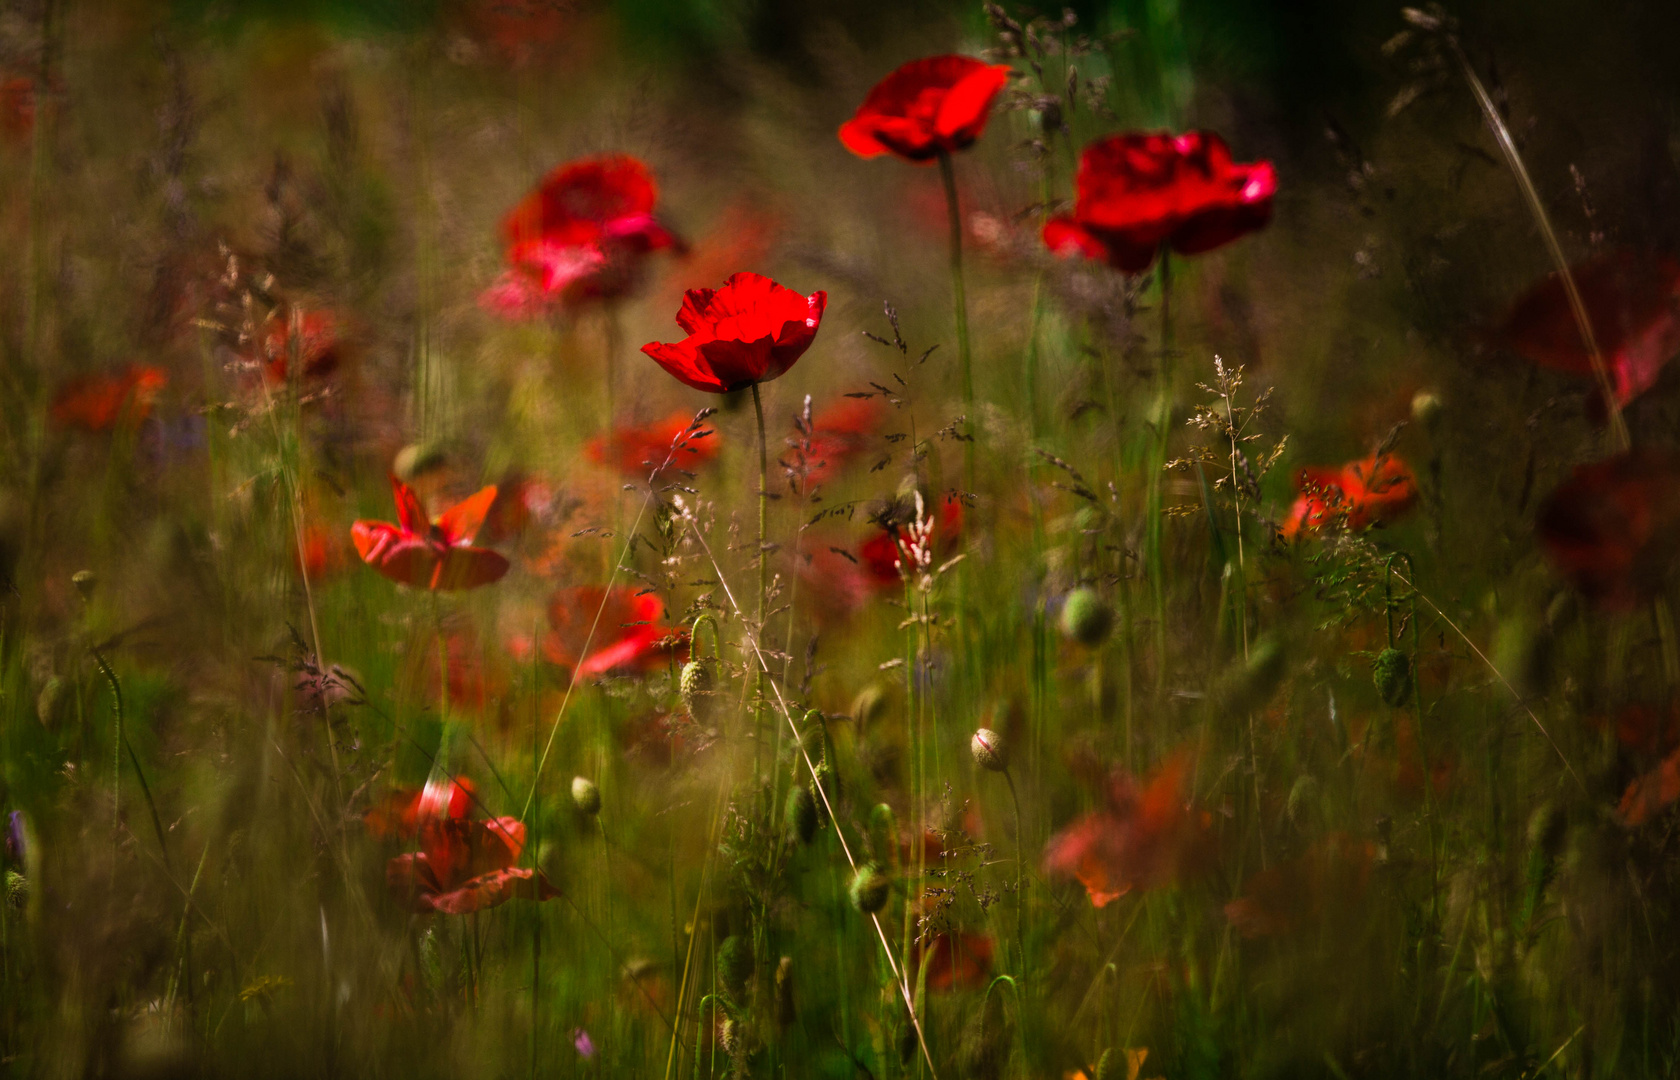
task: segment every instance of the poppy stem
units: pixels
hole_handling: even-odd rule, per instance
[[[766,428],[759,384],[755,381],[751,386],[757,424],[759,457],[758,504],[758,534],[756,555],[758,575],[758,595],[756,613],[755,637],[762,634],[764,629],[768,566],[765,554],[768,510],[768,461]],[[756,698],[753,707],[755,738],[754,751],[755,779],[757,775],[761,740],[756,737],[764,688],[764,666],[760,663],[755,670]],[[771,813],[775,810],[772,800]]]
[[[941,151],[938,158],[947,205],[949,229],[950,267],[953,289],[956,330],[962,380],[963,398],[967,425],[971,433],[975,424],[974,391],[962,251],[962,225],[953,163],[949,152]],[[972,491],[975,485],[974,442],[970,439],[965,442],[965,490]]]
[[[1148,480],[1147,547],[1149,572],[1155,608],[1156,666],[1157,689],[1164,687],[1167,669],[1166,588],[1163,543],[1164,522],[1162,481],[1166,462],[1169,435],[1172,335],[1170,253],[1164,244],[1159,255],[1160,298],[1159,303],[1160,352],[1157,370],[1158,392],[1155,421],[1156,446]]]

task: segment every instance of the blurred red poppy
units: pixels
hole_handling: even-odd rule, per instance
[[[507,680],[504,672],[498,668],[474,634],[458,631],[445,634],[443,651],[448,677],[448,696],[451,706],[467,712],[483,713],[494,699],[502,697],[507,689]],[[437,640],[435,635],[426,646],[422,657],[428,697],[435,702],[444,685],[439,675],[440,660]]]
[[[551,628],[540,641],[543,654],[552,664],[575,669],[576,678],[585,679],[612,672],[629,673],[651,671],[681,659],[685,649],[678,629],[663,625],[664,605],[656,595],[642,594],[631,588],[616,588],[609,592],[597,586],[582,586],[556,592],[549,601],[547,615]]]
[[[51,411],[54,422],[65,427],[80,427],[90,431],[105,431],[113,428],[121,421],[138,423],[148,416],[158,396],[168,382],[168,374],[160,368],[137,365],[130,365],[119,373],[79,377],[64,384],[54,399]]]
[[[1210,815],[1192,810],[1182,792],[1188,758],[1182,753],[1165,760],[1153,778],[1140,786],[1134,778],[1117,768],[1108,778],[1103,807],[1077,820],[1049,839],[1044,862],[1048,872],[1074,876],[1084,885],[1094,906],[1100,908],[1135,888],[1146,889],[1168,885],[1203,868],[1207,859]]]
[[[912,543],[908,521],[902,520],[902,515],[888,514],[881,523],[881,529],[860,546],[858,553],[860,561],[878,586],[883,588],[900,586],[904,580],[900,571],[907,543]],[[944,558],[954,551],[961,534],[963,510],[960,500],[947,496],[940,499],[934,519],[930,554],[935,559]]]
[[[302,529],[301,544],[296,544],[297,564],[311,581],[319,581],[343,569],[346,559],[341,540],[342,534],[334,530],[329,530],[313,522],[306,522]]]
[[[1242,895],[1224,906],[1224,914],[1241,936],[1252,938],[1285,934],[1334,914],[1357,910],[1366,889],[1376,848],[1370,841],[1358,841],[1344,833],[1334,833],[1317,843],[1300,856],[1252,874],[1245,881]]]
[[[547,481],[513,472],[497,484],[497,494],[487,513],[480,536],[488,543],[499,543],[519,535],[528,527],[533,519],[546,513],[555,500],[556,491]]]
[[[331,313],[315,310],[303,310],[293,313],[281,311],[271,321],[260,342],[256,361],[262,365],[265,378],[272,383],[286,383],[294,350],[301,363],[301,374],[304,379],[322,378],[336,370],[341,360],[341,345],[338,320]],[[297,341],[293,341],[294,328],[297,332]]]
[[[498,491],[492,484],[445,511],[435,522],[429,521],[417,494],[397,477],[390,477],[398,512],[398,524],[358,519],[352,526],[352,539],[361,558],[386,578],[403,585],[439,590],[467,589],[496,582],[510,569],[507,559],[493,551],[471,545]]]
[[[586,446],[589,456],[595,463],[617,470],[626,476],[645,481],[651,473],[668,467],[691,471],[718,455],[719,446],[715,431],[708,427],[682,438],[694,422],[694,413],[679,411],[649,425],[622,428],[591,438]]]
[[[0,133],[11,139],[21,140],[29,136],[33,131],[36,107],[35,87],[33,81],[25,76],[15,76],[0,82]]]
[[[371,836],[381,839],[393,838],[406,839],[417,836],[422,822],[434,818],[465,819],[470,813],[476,788],[469,778],[439,776],[429,779],[421,789],[395,791],[382,802],[365,813],[363,820]]]
[[[1394,520],[1411,508],[1419,494],[1413,474],[1401,459],[1390,453],[1351,462],[1339,468],[1307,467],[1298,471],[1295,481],[1299,494],[1281,530],[1284,540],[1293,540],[1302,533],[1318,531],[1339,522],[1352,531]]]
[[[500,905],[517,895],[541,901],[560,894],[539,871],[515,868],[526,841],[525,826],[513,816],[479,820],[443,816],[424,819],[419,826],[420,851],[396,856],[387,863],[387,882],[395,898],[416,913],[464,914]]]
[[[1540,544],[1556,570],[1595,604],[1606,609],[1627,610],[1654,592],[1676,549],[1675,542],[1680,536],[1680,464],[1664,452],[1637,449],[1607,460],[1576,466],[1569,478],[1546,498],[1537,514],[1536,529]]]
[[[1680,749],[1662,759],[1656,768],[1635,778],[1624,792],[1617,809],[1617,814],[1625,824],[1631,827],[1642,825],[1680,798]]]
[[[913,60],[891,73],[871,90],[854,116],[839,128],[839,140],[854,154],[869,159],[889,152],[911,162],[924,163],[971,146],[985,130],[994,99],[1007,83],[1012,69],[1006,65],[992,65],[957,54]]]
[[[509,269],[480,300],[489,309],[510,316],[532,315],[555,305],[615,299],[630,292],[640,280],[644,258],[653,251],[684,248],[681,240],[653,215],[658,191],[645,164],[626,155],[608,155],[571,162],[553,171],[503,219],[502,230]]]
[[[994,952],[994,943],[988,935],[947,931],[933,937],[930,943],[918,940],[912,959],[912,972],[919,970],[925,956],[927,989],[938,992],[975,988],[985,986],[990,973]]]
[[[850,461],[866,449],[870,438],[884,419],[886,407],[879,399],[842,398],[812,417],[809,433],[799,433],[786,439],[791,452],[782,458],[782,467],[808,487],[829,481]]]
[[[1090,144],[1084,151],[1076,179],[1077,197],[1073,214],[1049,218],[1042,231],[1044,243],[1057,254],[1076,252],[1102,260],[1125,273],[1139,273],[1148,267],[1163,244],[1184,255],[1205,253],[1265,226],[1271,218],[1277,178],[1270,162],[1234,164],[1228,147],[1217,134],[1195,130],[1178,136],[1165,133],[1131,133],[1112,136]]]
[[[679,343],[647,343],[641,349],[674,377],[692,388],[713,393],[726,393],[774,379],[785,373],[813,343],[825,309],[827,294],[821,290],[807,297],[756,273],[742,272],[732,275],[721,289],[689,289],[675,320],[689,336]]]
[[[1617,403],[1623,406],[1656,383],[1664,366],[1680,351],[1680,262],[1655,254],[1621,251],[1595,257],[1570,268],[1603,358]],[[1537,365],[1589,378],[1594,376],[1591,357],[1584,345],[1560,276],[1553,273],[1523,295],[1511,308],[1499,332],[1500,341]],[[1594,398],[1594,412],[1604,412],[1604,403]]]

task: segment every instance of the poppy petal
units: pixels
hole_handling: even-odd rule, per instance
[[[438,520],[437,525],[444,543],[454,545],[470,544],[482,526],[484,519],[495,499],[498,489],[496,485],[489,485],[444,511]]]
[[[505,556],[484,547],[446,547],[436,555],[436,562],[430,583],[432,589],[446,591],[471,589],[496,582],[508,572],[510,565]]]

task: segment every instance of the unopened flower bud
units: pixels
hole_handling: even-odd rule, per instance
[[[684,706],[695,721],[704,722],[710,718],[711,707],[715,697],[715,675],[709,661],[702,659],[693,659],[684,664],[679,676],[679,693]]]
[[[1443,408],[1443,403],[1439,395],[1430,390],[1421,390],[1414,395],[1411,404],[1411,412],[1413,420],[1424,427],[1432,427],[1439,418]]]
[[[1003,772],[1009,767],[1007,745],[1001,734],[983,727],[976,730],[971,739],[970,748],[975,763],[982,768],[994,772]]]
[[[90,601],[98,585],[98,577],[92,570],[81,570],[72,575],[71,582],[84,601]]]
[[[1391,707],[1399,707],[1406,702],[1412,691],[1412,673],[1410,661],[1406,654],[1397,649],[1387,648],[1378,655],[1373,665],[1373,682],[1382,700]]]
[[[717,973],[720,984],[733,996],[740,997],[752,975],[754,961],[750,941],[739,935],[731,935],[722,942],[717,953]]]
[[[586,816],[593,816],[600,811],[602,804],[601,796],[597,785],[589,779],[579,776],[574,778],[571,788],[571,795],[574,805],[578,811]]]
[[[851,715],[860,732],[883,713],[886,703],[886,694],[881,685],[872,683],[864,687],[855,697],[851,705]]]
[[[852,880],[849,891],[852,904],[859,912],[872,916],[884,907],[890,893],[890,880],[880,869],[872,864],[866,864],[858,869]]]
[[[793,960],[785,955],[780,958],[774,977],[775,1001],[775,1018],[778,1025],[784,1028],[791,1024],[796,1018],[792,981]]]
[[[1061,630],[1066,637],[1088,647],[1099,645],[1108,635],[1112,622],[1112,611],[1094,590],[1087,588],[1079,588],[1069,593],[1065,599],[1060,620]]]
[[[1098,1061],[1093,1076],[1093,1080],[1115,1080],[1115,1073],[1113,1069],[1113,1050],[1105,1048]]]
[[[815,800],[810,790],[803,785],[796,785],[789,791],[784,808],[784,818],[789,834],[801,844],[809,844],[814,836],[818,825],[818,811]]]
[[[5,874],[5,899],[8,904],[15,909],[21,909],[27,906],[29,894],[29,886],[28,879],[22,874],[15,870],[8,870]]]

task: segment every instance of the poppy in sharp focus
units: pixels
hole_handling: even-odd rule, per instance
[[[72,379],[63,386],[55,397],[51,410],[53,421],[63,427],[78,427],[94,432],[109,430],[125,419],[138,423],[148,416],[157,398],[168,382],[168,375],[162,369],[150,366],[130,365],[120,372]]]
[[[1210,815],[1192,809],[1183,792],[1188,759],[1180,753],[1164,763],[1153,777],[1143,784],[1118,769],[1108,776],[1103,807],[1077,820],[1049,839],[1044,865],[1050,873],[1075,876],[1086,889],[1094,907],[1100,908],[1130,891],[1169,885],[1203,868],[1208,851]]]
[[[537,314],[555,305],[614,299],[629,293],[641,279],[645,257],[656,251],[685,248],[680,238],[654,216],[658,190],[645,163],[625,155],[608,155],[575,161],[554,170],[505,217],[501,228],[509,270],[481,297],[486,308],[513,317]]]
[[[1597,256],[1571,268],[1618,405],[1625,405],[1656,383],[1664,367],[1680,350],[1680,263],[1666,256],[1624,251]],[[1525,294],[1512,306],[1499,332],[1499,340],[1526,359],[1541,366],[1589,378],[1594,377],[1593,366],[1560,277],[1554,272]],[[1593,410],[1602,413],[1605,404],[1595,397]]]
[[[912,162],[924,163],[971,146],[984,132],[994,100],[1010,78],[1011,68],[955,54],[914,60],[900,67],[873,87],[854,116],[839,128],[839,140],[853,153],[866,159],[890,153]]]
[[[1418,489],[1412,472],[1401,459],[1389,453],[1365,458],[1339,467],[1305,467],[1296,474],[1296,485],[1299,493],[1281,530],[1284,540],[1293,540],[1304,532],[1316,532],[1339,522],[1352,531],[1394,520],[1410,509],[1417,499]]]
[[[651,424],[638,427],[621,427],[608,434],[598,435],[589,440],[586,449],[592,461],[639,480],[646,480],[650,474],[668,467],[691,471],[715,457],[719,448],[716,432],[710,428],[696,430],[684,437],[694,425],[694,415],[686,411],[679,411]]]
[[[501,554],[472,544],[497,493],[496,485],[490,485],[445,511],[435,522],[428,519],[417,493],[394,475],[391,480],[398,513],[398,523],[358,520],[352,526],[352,539],[362,559],[382,575],[399,584],[436,590],[468,589],[495,582],[507,573],[510,564]]]
[[[657,669],[682,658],[684,649],[678,629],[663,624],[664,604],[657,596],[628,588],[614,588],[610,592],[594,585],[558,591],[550,600],[546,611],[550,627],[540,643],[545,658],[557,665],[574,669],[578,680],[610,673],[634,673]]]
[[[741,272],[732,275],[721,289],[689,289],[675,320],[689,336],[679,343],[648,343],[641,349],[676,379],[696,389],[721,395],[780,377],[805,353],[817,334],[826,304],[827,292],[821,291],[805,296],[757,273]]]
[[[1655,591],[1675,549],[1674,541],[1680,537],[1680,464],[1663,452],[1637,449],[1606,460],[1577,466],[1566,481],[1547,497],[1537,514],[1536,529],[1541,546],[1556,571],[1602,609],[1627,610]]]
[[[1124,273],[1140,273],[1148,267],[1163,244],[1184,256],[1208,252],[1268,224],[1276,188],[1276,174],[1270,162],[1234,163],[1226,143],[1215,133],[1195,131],[1183,134],[1133,133],[1110,136],[1086,147],[1076,177],[1076,203],[1072,214],[1053,217],[1045,223],[1042,234],[1045,244],[1057,254],[1079,253],[1105,262]]]

